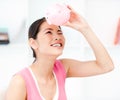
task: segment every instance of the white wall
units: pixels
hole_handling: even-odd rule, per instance
[[[87,19],[98,36],[104,44],[108,46],[109,44],[109,46],[113,45],[113,43],[117,27],[118,21],[118,20],[120,17],[120,0],[87,0],[86,9],[86,13]]]
[[[26,37],[25,32],[22,32],[25,30],[26,26],[25,27],[26,22],[27,12],[27,0],[0,0],[0,13],[1,11],[0,18],[0,28],[6,28],[8,30],[8,34],[10,39],[10,42],[24,42]],[[16,39],[17,37],[17,41]]]
[[[0,16],[0,26],[6,26],[10,28],[10,31],[9,31],[12,43],[8,45],[0,45],[0,100],[5,100],[1,98],[3,92],[6,88],[9,83],[10,79],[15,72],[29,65],[30,64],[31,52],[28,47],[26,39],[26,35],[28,27],[33,21],[44,16],[44,11],[48,5],[58,2],[64,2],[69,4],[73,6],[78,12],[84,16],[91,26],[102,42],[103,42],[111,56],[115,64],[115,70],[107,74],[92,77],[69,79],[66,80],[66,91],[68,96],[68,100],[120,100],[120,85],[119,87],[120,81],[120,60],[119,62],[120,56],[120,46],[115,46],[111,43],[113,43],[113,38],[115,34],[116,31],[118,18],[120,17],[120,0],[11,0],[13,1],[5,0],[0,0],[0,11],[2,12],[6,12],[5,14],[1,15]],[[85,60],[94,59],[93,53],[92,52],[87,43],[84,39],[82,35],[75,31],[69,28],[62,27],[66,38],[66,46],[63,55],[59,57],[68,57],[80,60]],[[15,39],[13,42],[13,36],[17,37],[15,42]],[[5,9],[5,8],[9,8],[10,9]],[[19,35],[15,36],[15,34]],[[20,35],[21,32],[22,35]],[[25,24],[24,22],[25,19]],[[23,26],[22,24],[23,21]]]

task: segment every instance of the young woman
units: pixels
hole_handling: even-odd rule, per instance
[[[57,59],[57,57],[61,55],[63,51],[65,43],[65,39],[61,30],[60,26],[50,25],[49,25],[44,17],[38,20],[33,23],[32,24],[29,29],[29,43],[33,51],[33,56],[35,57],[35,61],[29,67],[25,68],[16,74],[12,79],[6,94],[6,100],[67,100],[66,94],[65,91],[65,79],[69,77],[83,77],[101,74],[106,73],[112,70],[113,70],[114,66],[112,61],[108,53],[102,44],[96,36],[90,27],[81,15],[79,14],[70,7],[68,5],[68,7],[71,11],[71,16],[69,20],[64,26],[70,27],[80,32],[85,38],[88,42],[91,47],[92,48],[96,58],[96,60],[92,61],[83,61],[85,62],[75,60],[73,59]]]

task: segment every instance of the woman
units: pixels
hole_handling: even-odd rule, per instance
[[[96,58],[96,60],[92,61],[88,61],[84,62],[71,59],[57,59],[57,57],[61,55],[64,47],[65,42],[65,38],[64,37],[61,29],[60,26],[50,25],[47,22],[45,18],[40,19],[36,21],[30,26],[29,31],[29,43],[33,51],[33,54],[35,58],[35,61],[29,67],[22,70],[15,75],[12,79],[6,94],[6,100],[67,100],[67,98],[65,92],[65,78],[72,77],[83,77],[101,74],[106,73],[114,69],[113,65],[114,66],[112,61],[108,53],[87,23],[82,16],[75,12],[72,8],[68,6],[68,7],[71,11],[71,16],[69,20],[64,26],[70,27],[80,32],[85,38],[88,42],[91,47],[92,48]]]

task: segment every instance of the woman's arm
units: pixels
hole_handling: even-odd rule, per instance
[[[26,90],[24,81],[21,76],[17,75],[13,77],[6,92],[5,100],[26,100]]]
[[[93,51],[96,58],[96,60],[92,61],[90,61],[82,62],[70,59],[63,59],[61,60],[63,64],[66,68],[67,72],[67,76],[69,77],[73,77],[88,76],[100,74],[108,72],[112,70],[113,70],[114,66],[112,61],[111,58],[101,42],[100,41],[92,30],[83,17],[76,12],[70,7],[68,5],[68,7],[71,11],[71,17],[68,23],[67,23],[64,25],[72,28],[78,31],[82,34],[83,34],[83,35],[91,47]]]

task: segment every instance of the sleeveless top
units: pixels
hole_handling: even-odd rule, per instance
[[[27,94],[27,100],[45,100],[43,96],[42,96],[38,87],[38,84],[36,79],[32,71],[29,67],[27,67],[23,69],[16,74],[18,74],[22,76],[25,81],[26,88]],[[66,74],[65,70],[63,66],[59,60],[56,60],[55,64],[54,65],[53,71],[56,82],[56,87],[57,85],[56,89],[56,93],[53,100],[67,100],[66,94],[65,91],[65,82]]]

